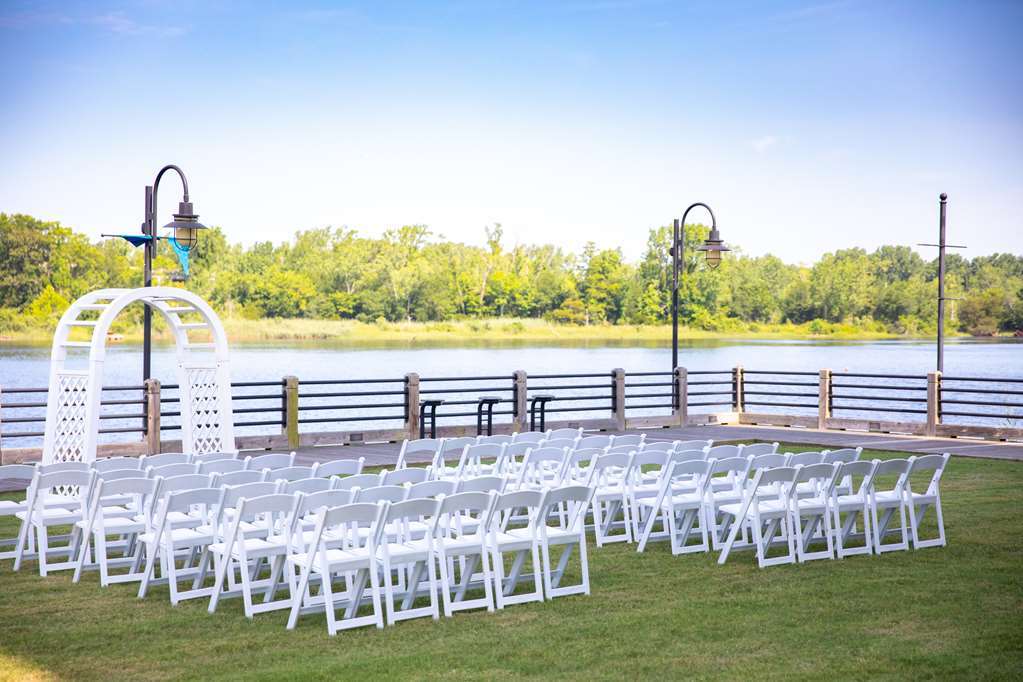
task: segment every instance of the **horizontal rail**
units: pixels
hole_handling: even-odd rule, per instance
[[[832,388],[847,388],[871,390],[885,390],[908,391],[927,392],[926,386],[915,386],[907,387],[901,386],[883,385],[861,384],[857,383],[851,384],[833,382],[831,385]]]
[[[340,417],[333,417],[305,419],[299,418],[298,424],[317,423],[348,422],[371,421],[399,421],[404,419],[404,415],[370,415],[368,416]]]
[[[492,375],[490,376],[460,377],[420,377],[420,383],[427,382],[439,382],[462,381],[481,381],[504,380],[513,380],[515,375]]]
[[[746,375],[752,374],[767,375],[780,375],[803,376],[818,376],[820,372],[804,371],[781,371],[759,370],[751,370],[743,369],[743,374]]]
[[[862,373],[832,372],[833,377],[839,376],[844,377],[873,378],[909,379],[927,381],[927,375],[890,374]]]
[[[1023,384],[1023,378],[1003,378],[981,377],[968,377],[944,376],[941,377],[943,382],[948,381],[964,381],[987,382],[1015,383],[1019,383]]]
[[[769,402],[745,401],[745,405],[765,406],[782,407],[791,407],[812,409],[816,409],[818,408],[817,404],[805,404],[781,402]]]
[[[992,401],[979,401],[957,400],[950,400],[942,398],[942,404],[988,405],[988,406],[1011,407],[1016,407],[1023,408],[1023,403],[1004,402]]]
[[[532,392],[541,390],[545,391],[550,390],[569,390],[592,389],[608,389],[610,384],[583,385],[571,384],[565,385],[551,385],[539,386],[529,385],[528,390]]]
[[[396,408],[404,408],[406,403],[387,403],[383,404],[371,404],[349,405],[299,405],[298,409],[300,413],[306,411],[342,410],[365,409]],[[282,411],[279,407],[275,411]],[[476,400],[471,402],[476,405]]]
[[[744,395],[776,396],[781,397],[800,397],[817,398],[819,397],[817,393],[797,393],[795,392],[789,393],[766,391],[744,391]]]
[[[943,394],[946,393],[968,393],[983,394],[1006,395],[1023,395],[1023,390],[983,389],[957,388],[942,386],[941,390]]]
[[[401,390],[397,391],[363,391],[331,392],[300,393],[300,398],[315,398],[338,397],[355,397],[372,396],[395,395],[404,395],[406,391]]]
[[[784,386],[807,387],[817,387],[819,383],[777,381],[748,380],[744,380],[744,384],[749,385],[771,385]]]
[[[925,398],[904,397],[894,396],[876,396],[854,395],[845,395],[833,394],[832,399],[855,400],[867,400],[892,401],[922,403],[927,403]]]
[[[446,389],[436,389],[420,390],[420,395],[429,394],[442,394],[465,393],[494,392],[510,392],[515,389],[510,386],[506,387],[476,387],[468,388]]]
[[[979,418],[1001,419],[1018,420],[1023,420],[1023,415],[1015,415],[995,413],[960,412],[956,411],[943,411],[943,416],[961,416]]]
[[[319,380],[301,380],[299,384],[306,385],[321,385],[342,384],[346,385],[357,384],[372,384],[395,383],[405,383],[405,377],[394,379],[359,379]]]
[[[527,375],[527,379],[564,379],[587,378],[610,378],[613,374],[610,372],[604,372],[602,373],[561,374]]]
[[[926,414],[927,410],[922,410],[906,408],[885,408],[870,406],[854,405],[850,406],[842,405],[833,405],[831,410],[836,410],[840,409],[864,412],[885,412],[896,413],[919,414]]]

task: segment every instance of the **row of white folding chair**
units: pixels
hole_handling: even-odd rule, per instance
[[[326,612],[328,632],[371,624],[382,627],[403,619],[423,616],[440,617],[436,594],[439,590],[445,616],[470,608],[502,609],[509,604],[541,600],[572,593],[590,593],[582,521],[591,491],[583,486],[542,491],[519,491],[506,494],[471,492],[430,500],[411,500],[397,503],[355,504],[322,510],[308,551],[290,556],[293,604],[287,627],[294,628],[301,612]],[[582,579],[578,585],[560,586],[571,549],[579,547]],[[527,558],[533,563],[532,590],[522,594],[514,594]],[[526,525],[513,529],[506,524],[513,510],[527,508]],[[401,566],[409,567],[403,593],[397,593],[392,573]],[[424,574],[429,605],[416,608],[413,602],[423,589]],[[345,576],[345,592],[334,593],[334,575]],[[555,568],[550,553],[552,545],[565,548]],[[483,597],[464,599],[471,585],[482,587]],[[505,576],[504,555],[510,553],[515,556],[509,575]],[[320,583],[320,595],[313,597],[308,586],[314,578]],[[358,608],[369,601],[372,615],[358,617]],[[410,529],[425,521],[429,530],[414,534]],[[551,529],[549,519],[558,519],[559,525]],[[341,620],[337,618],[337,608],[345,608]],[[463,523],[466,519],[475,521],[469,527]],[[565,513],[551,513],[560,507]],[[396,529],[392,538],[388,529]]]

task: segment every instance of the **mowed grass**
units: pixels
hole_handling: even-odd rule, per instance
[[[482,679],[533,677],[636,679],[677,678],[1021,678],[1023,671],[1023,463],[954,458],[942,482],[948,547],[758,569],[751,551],[735,552],[725,566],[716,565],[717,554],[672,557],[665,543],[656,543],[642,555],[623,543],[589,551],[593,595],[511,607],[500,613],[471,612],[434,622],[424,618],[381,630],[367,628],[327,636],[323,616],[303,616],[296,631],[285,631],[286,612],[261,614],[252,623],[243,618],[240,599],[225,600],[216,614],[207,615],[205,600],[170,607],[165,588],[156,588],[141,602],[132,584],[100,588],[95,571],[73,586],[69,572],[40,578],[32,561],[19,573],[10,572],[11,561],[0,562],[0,677],[6,679],[351,678]],[[16,527],[6,519],[0,533],[11,537]],[[894,453],[865,452],[864,457],[897,457]]]

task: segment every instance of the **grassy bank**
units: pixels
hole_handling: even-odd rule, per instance
[[[170,607],[165,587],[154,588],[147,600],[137,600],[135,584],[101,588],[93,571],[75,586],[66,572],[40,579],[32,562],[13,574],[10,561],[0,561],[0,679],[209,679],[213,678],[308,679],[514,679],[538,675],[571,679],[661,679],[679,677],[727,679],[1018,678],[1023,670],[1023,578],[1016,511],[1023,502],[1023,464],[958,458],[951,462],[942,483],[948,547],[758,569],[750,551],[736,552],[725,566],[716,565],[717,554],[672,557],[665,543],[656,543],[642,556],[621,543],[590,551],[592,596],[561,598],[549,603],[512,606],[500,613],[468,612],[435,622],[422,618],[382,630],[365,628],[327,637],[324,616],[303,616],[296,631],[285,631],[286,612],[263,614],[247,622],[239,599],[227,599],[213,616],[201,599]],[[0,524],[4,538],[16,532],[8,516]],[[899,456],[894,453],[867,452],[864,456]]]
[[[223,321],[232,342],[288,340],[330,340],[360,343],[387,342],[449,342],[491,340],[499,341],[612,342],[667,342],[671,337],[670,325],[580,325],[558,324],[535,319],[491,319],[444,322],[387,322],[365,323],[354,320],[326,320],[273,318],[257,320],[229,318]],[[724,330],[684,329],[680,332],[685,339],[828,339],[845,340],[899,338],[928,338],[894,334],[878,329],[861,329],[853,325],[814,322],[802,324],[756,324]],[[53,326],[32,327],[0,334],[4,342],[47,342],[52,338]],[[141,341],[141,327],[120,325],[116,330],[124,341]],[[171,336],[157,325],[157,336],[170,341]]]

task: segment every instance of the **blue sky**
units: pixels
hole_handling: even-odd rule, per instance
[[[281,240],[297,229],[344,224],[373,234],[404,223],[425,223],[448,238],[481,244],[485,225],[501,221],[509,242],[552,242],[576,250],[588,239],[638,257],[650,226],[667,223],[694,200],[713,205],[724,237],[754,254],[773,252],[790,261],[808,261],[837,248],[935,240],[938,193],[950,193],[950,239],[971,245],[967,255],[1023,250],[1023,2],[667,2],[616,0],[557,2],[242,2],[238,1],[0,2],[0,154],[0,210],[57,220],[91,233],[137,230],[145,185],[164,162],[184,166],[203,222],[221,225],[236,241]],[[168,219],[179,190],[161,190],[163,217]]]

